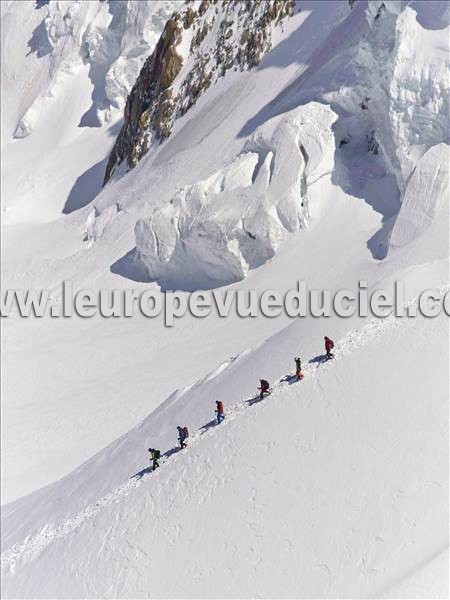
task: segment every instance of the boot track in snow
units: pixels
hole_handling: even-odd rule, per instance
[[[102,511],[104,507],[110,506],[119,501],[141,485],[150,477],[158,477],[161,472],[161,468],[154,472],[145,472],[140,476],[134,475],[125,482],[93,503],[89,504],[86,508],[57,526],[46,526],[39,532],[14,545],[1,554],[1,570],[9,569],[13,574],[17,563],[28,558],[33,559],[43,550],[54,542],[76,531],[87,521]],[[324,369],[331,368],[336,362],[367,345],[370,340],[384,334],[395,327],[399,327],[402,319],[391,315],[383,319],[374,318],[361,328],[352,330],[341,340],[335,346],[335,356],[333,360],[321,360],[317,357],[308,363],[303,370],[304,379],[313,378]],[[264,403],[266,398],[259,400],[259,393],[257,397],[246,398],[233,406],[227,411],[225,419],[218,425],[197,431],[190,438],[190,447],[196,447],[205,436],[215,435],[216,426],[221,429],[255,404]],[[270,403],[275,402],[286,388],[297,382],[295,375],[288,375],[278,380],[273,386],[270,396]],[[161,467],[180,458],[189,448],[176,452],[174,457],[161,460]],[[418,305],[418,298],[404,304],[406,309],[413,304]],[[450,285],[445,285],[439,291],[449,291]]]

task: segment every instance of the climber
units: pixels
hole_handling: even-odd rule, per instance
[[[298,357],[293,360],[295,360],[296,370],[296,376],[298,380],[302,379],[303,378],[303,374],[301,368],[301,359]]]
[[[187,445],[186,441],[189,436],[188,428],[186,427],[182,427],[178,426],[177,428],[178,432],[178,439],[180,444],[180,448],[182,449],[187,447]]]
[[[263,379],[261,379],[260,382],[260,387],[258,388],[260,391],[260,399],[262,399],[265,393],[268,394],[270,393],[269,390],[270,385],[269,382]]]
[[[152,462],[152,466],[153,470],[154,470],[159,467],[159,464],[158,459],[159,461],[161,455],[160,450],[149,448],[148,450],[150,453],[150,459]]]
[[[334,347],[334,343],[331,339],[326,336],[324,338],[325,342],[326,358],[329,359],[333,358],[335,356],[334,355],[331,351]]]
[[[220,424],[224,419],[225,418],[224,411],[223,403],[220,401],[216,401],[216,411],[215,411],[217,414],[217,423]]]

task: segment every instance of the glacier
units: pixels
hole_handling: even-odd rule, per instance
[[[54,303],[61,302],[61,281],[70,280],[75,289],[164,292],[174,290],[187,298],[196,290],[287,293],[302,279],[314,290],[357,290],[359,280],[367,281],[367,293],[405,283],[404,309],[416,308],[423,288],[449,293],[448,95],[449,4],[430,0],[288,1],[247,10],[247,4],[232,0],[223,7],[210,2],[52,1],[2,2],[2,289],[47,289]],[[171,328],[138,312],[131,317],[20,318],[16,308],[2,322],[2,596],[6,598],[269,598],[440,598],[448,596],[449,384],[448,315],[431,318],[354,316],[350,318],[241,317],[232,310],[228,318],[184,316]],[[168,44],[163,32],[176,22],[173,50],[183,63],[168,88],[156,94],[147,87],[153,51]],[[324,335],[335,340],[335,360],[322,363]],[[176,426],[189,427],[189,448],[178,450]],[[148,447],[161,449],[161,469],[151,472]],[[272,394],[258,403],[258,381],[264,376],[271,384]],[[174,103],[159,121],[165,136],[157,136],[153,116],[170,101]],[[302,357],[305,378],[298,383],[293,376],[295,356]],[[225,422],[215,425],[215,400],[225,403]]]
[[[244,143],[242,151],[231,163],[205,180],[178,190],[166,206],[154,212],[150,217],[138,219],[135,227],[137,256],[147,270],[149,280],[156,280],[167,289],[206,289],[235,282],[245,277],[249,269],[257,268],[273,256],[288,232],[296,232],[307,226],[309,215],[308,187],[333,170],[334,140],[331,127],[337,117],[327,106],[311,103],[263,125]]]

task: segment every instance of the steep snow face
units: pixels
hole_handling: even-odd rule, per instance
[[[107,158],[119,130],[123,105],[145,58],[152,50],[168,17],[173,10],[174,3],[166,1],[131,1],[85,2],[51,0],[47,2],[1,2],[1,35],[2,119],[2,215],[4,223],[45,222],[58,218],[63,213],[70,213],[88,204],[101,188]]]
[[[449,202],[449,177],[450,147],[444,144],[440,144],[429,149],[418,162],[407,184],[402,206],[392,232],[390,242],[393,247],[403,246],[411,242],[428,229],[435,219],[440,219],[444,220],[448,218]]]
[[[244,130],[245,134],[268,113],[274,115],[315,99],[328,103],[339,116],[334,128],[337,145],[343,150],[336,156],[339,166],[332,176],[335,182],[368,201],[392,223],[402,201],[408,179],[423,154],[430,148],[449,141],[449,90],[448,59],[450,34],[449,25],[449,12],[442,2],[429,2],[426,6],[422,3],[398,1],[385,3],[373,0],[353,3],[350,14],[335,27],[306,61],[306,66],[274,100],[269,108],[258,114]],[[375,181],[386,190],[390,202],[371,193]],[[384,257],[387,253],[389,230],[386,226],[384,251],[376,257]],[[390,177],[389,190],[384,187]]]
[[[372,0],[367,3],[353,3],[344,16],[340,15],[333,31],[305,58],[298,77],[240,132],[248,141],[252,134],[265,136],[252,125],[300,105],[308,106],[313,98],[319,98],[333,109],[338,118],[326,123],[340,148],[332,165],[329,156],[322,161],[330,167],[333,180],[347,190],[364,198],[385,217],[383,233],[370,246],[375,258],[384,258],[388,252],[391,229],[405,194],[406,185],[421,156],[434,145],[443,153],[449,134],[448,27],[442,28],[445,14],[438,22],[441,28],[429,30],[419,22],[419,15],[404,0],[387,3]],[[240,192],[238,200],[225,189],[217,191],[210,180],[198,182],[172,196],[168,205],[136,224],[136,249],[151,278],[164,286],[189,286],[209,287],[238,280],[245,276],[249,269],[258,266],[273,255],[279,242],[287,233],[307,224],[307,206],[299,182],[287,180],[283,190],[278,190],[275,204],[268,199],[264,180],[265,164],[258,178],[254,172],[251,186]],[[241,68],[233,14],[226,12],[230,35],[223,22],[209,21],[210,11],[188,10],[177,17],[160,41],[160,47],[146,64],[130,97],[124,126],[109,161],[106,180],[116,165],[126,162],[116,173],[135,166],[152,145],[152,141],[170,136],[175,118],[183,116],[216,77],[217,72],[208,61],[213,46],[231,38],[230,65]],[[192,87],[186,85],[186,72],[190,81],[198,66],[196,61],[206,53],[208,68],[201,72],[208,75],[207,84],[199,86],[191,98]],[[169,67],[170,77],[165,77],[165,87],[156,82]],[[258,206],[249,217],[249,194]],[[303,156],[295,166],[301,179]],[[200,35],[199,49],[191,42]],[[305,7],[299,3],[288,15]],[[238,30],[245,26],[237,19]],[[201,217],[195,213],[201,205]],[[212,179],[221,179],[218,172]]]
[[[397,179],[400,191],[404,191],[406,182],[418,160],[431,147],[442,142],[448,143],[450,138],[449,105],[450,80],[448,73],[448,59],[450,28],[447,20],[447,26],[439,30],[427,30],[419,22],[414,8],[399,2],[388,2],[382,11],[378,3],[371,1],[367,13],[370,29],[368,34],[361,44],[359,58],[361,66],[367,68],[370,75],[370,87],[367,91],[367,104],[369,111],[373,106],[378,116],[374,126],[376,138],[385,154]]]
[[[399,219],[389,241],[389,227],[386,234],[385,251],[390,246],[404,245],[427,227],[442,205],[448,202],[445,179],[448,175],[448,145],[450,138],[450,91],[449,64],[450,14],[442,12],[439,19],[433,18],[439,28],[431,27],[430,20],[420,23],[421,8],[419,2],[417,14],[414,9],[415,2],[408,6],[403,2],[388,2],[382,6],[375,2],[369,2],[367,13],[369,31],[360,44],[357,63],[369,75],[366,96],[362,105],[373,120],[367,137],[369,149],[382,155],[387,169],[395,177],[402,206]],[[430,2],[429,18],[433,17],[433,11],[439,3]],[[432,191],[431,198],[425,190]]]
[[[164,289],[206,289],[242,280],[250,269],[258,267],[274,255],[277,246],[288,232],[295,232],[306,226],[309,218],[308,186],[333,170],[335,145],[331,127],[337,116],[326,106],[314,102],[264,124],[246,140],[240,154],[229,164],[209,178],[180,189],[166,206],[155,211],[150,217],[138,220],[135,228],[137,257],[145,264],[150,280],[156,280]]]
[[[395,150],[398,161],[398,167],[395,172],[402,195],[402,206],[390,240],[391,247],[407,244],[428,228],[435,218],[447,219],[449,211],[448,171],[450,134],[450,81],[449,70],[450,10],[446,15],[446,28],[428,30],[420,25],[418,15],[409,7],[399,15],[396,25],[396,42],[392,78],[388,91],[390,103],[391,140],[388,145]],[[442,27],[441,18],[437,24]]]
[[[10,82],[18,77],[26,84],[27,80],[32,84],[28,97],[21,100],[25,102],[13,133],[16,138],[23,138],[31,133],[39,119],[45,103],[44,99],[57,95],[57,88],[68,75],[72,74],[83,65],[89,65],[89,78],[93,84],[92,103],[88,110],[80,116],[80,126],[100,126],[103,121],[112,120],[111,110],[123,108],[129,91],[147,54],[151,51],[158,38],[165,21],[174,9],[176,2],[160,2],[128,0],[124,2],[81,2],[52,0],[47,3],[23,3],[25,7],[17,7],[13,1],[2,7],[2,32],[6,37],[4,42],[8,57],[6,69],[2,69],[3,85],[10,87]],[[28,55],[33,55],[45,65],[39,68],[40,84],[36,86],[34,80],[36,67],[11,54],[18,36],[15,30],[20,13],[27,14],[34,10],[36,14],[30,16],[35,26],[28,42]]]

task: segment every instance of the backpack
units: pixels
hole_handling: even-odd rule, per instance
[[[154,457],[156,460],[160,458],[161,455],[160,450],[154,450]]]
[[[217,401],[217,411],[219,414],[223,414],[224,411],[223,404],[220,400],[218,403]]]
[[[264,388],[268,388],[270,387],[268,382],[265,380],[261,380],[261,387]]]
[[[185,439],[189,437],[188,427],[187,429],[187,427],[183,427],[182,430],[183,434]]]

